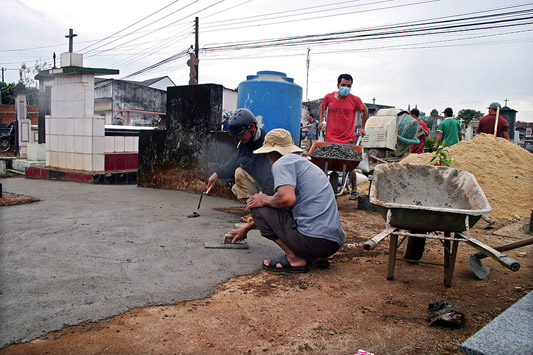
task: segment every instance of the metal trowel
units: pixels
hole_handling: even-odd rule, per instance
[[[198,205],[197,210],[199,210],[201,205],[202,199],[204,194],[207,195],[213,187],[215,185],[211,185],[207,190],[206,192],[202,192],[200,197]]]
[[[221,242],[204,242],[204,247],[206,248],[223,249],[248,249],[249,247],[246,241],[240,241],[235,243],[231,243],[234,237],[234,235],[227,233],[224,237],[223,241]]]

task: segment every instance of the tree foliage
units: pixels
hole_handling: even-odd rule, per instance
[[[20,69],[20,81],[28,88],[34,88],[38,87],[38,82],[35,81],[34,78],[39,72],[45,69],[50,66],[44,61],[36,61],[33,66],[28,66],[23,62]]]
[[[1,95],[2,101],[1,99],[2,104],[15,104],[15,96],[13,92],[16,88],[16,84],[15,83],[11,83],[7,84],[6,82],[6,85],[1,87]]]
[[[473,109],[463,109],[458,112],[457,119],[462,119],[465,124],[468,125],[472,120],[476,120],[482,117],[483,115],[481,112]]]
[[[437,109],[435,108],[431,111],[430,116],[431,117],[438,117],[439,115],[439,113]]]

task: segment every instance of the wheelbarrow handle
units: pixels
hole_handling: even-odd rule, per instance
[[[375,247],[376,249],[377,244],[385,238],[398,229],[397,227],[389,227],[384,230],[372,238],[368,240],[364,243],[363,248],[365,251],[369,251],[374,249]]]
[[[533,237],[531,237],[523,240],[514,242],[496,247],[494,247],[494,249],[500,252],[514,249],[533,244]],[[474,255],[480,260],[487,257],[488,256],[484,253],[480,251]]]

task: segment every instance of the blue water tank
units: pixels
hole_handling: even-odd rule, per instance
[[[293,79],[287,77],[285,73],[273,71],[258,71],[256,75],[251,75],[247,76],[247,80],[240,83],[238,87],[237,108],[246,108],[253,112],[256,117],[258,116],[259,125],[267,132],[273,129],[279,128],[283,128],[289,131],[296,145],[300,145],[300,129],[302,98],[302,89],[299,85],[295,84]]]

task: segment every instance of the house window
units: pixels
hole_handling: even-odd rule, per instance
[[[532,128],[526,128],[526,137],[531,137],[532,135]]]

